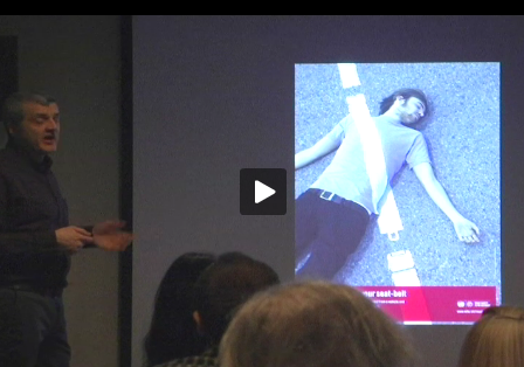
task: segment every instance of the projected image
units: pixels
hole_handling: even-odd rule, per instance
[[[500,188],[500,63],[436,63],[346,64],[296,64],[295,69],[295,169],[296,219],[296,275],[297,279],[322,278],[355,286],[400,322],[418,324],[473,323],[485,307],[501,303],[500,235],[501,231]]]

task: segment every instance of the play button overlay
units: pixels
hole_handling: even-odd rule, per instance
[[[240,170],[240,211],[242,215],[286,215],[286,169],[253,169],[249,168]]]
[[[257,180],[255,180],[255,204],[258,204],[263,201],[275,194],[276,192],[275,190],[261,182]]]

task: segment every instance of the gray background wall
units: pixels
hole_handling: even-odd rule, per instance
[[[58,151],[54,156],[54,169],[64,194],[70,205],[71,224],[87,224],[111,218],[118,218],[120,89],[120,37],[119,18],[115,16],[104,17],[98,16],[0,16],[0,35],[13,35],[18,37],[19,83],[20,90],[40,90],[58,98],[62,119],[62,138]],[[71,367],[113,367],[118,365],[117,307],[118,303],[118,255],[94,249],[82,251],[73,257],[72,268],[69,278],[70,284],[64,295],[70,343],[73,351]]]

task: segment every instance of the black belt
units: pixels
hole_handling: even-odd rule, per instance
[[[5,285],[1,288],[5,288],[18,291],[24,291],[36,293],[45,297],[61,297],[63,292],[63,288],[56,288],[37,286],[29,284],[24,283],[22,284],[17,284]]]
[[[361,205],[353,201],[344,198],[340,196],[330,192],[320,189],[312,188],[307,191],[324,200],[333,202],[339,204],[343,206],[350,207],[359,211],[369,216],[369,212]]]

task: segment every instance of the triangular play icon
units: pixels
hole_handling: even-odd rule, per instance
[[[276,191],[270,187],[261,182],[257,180],[255,180],[255,203],[257,204],[261,202],[275,194]]]

